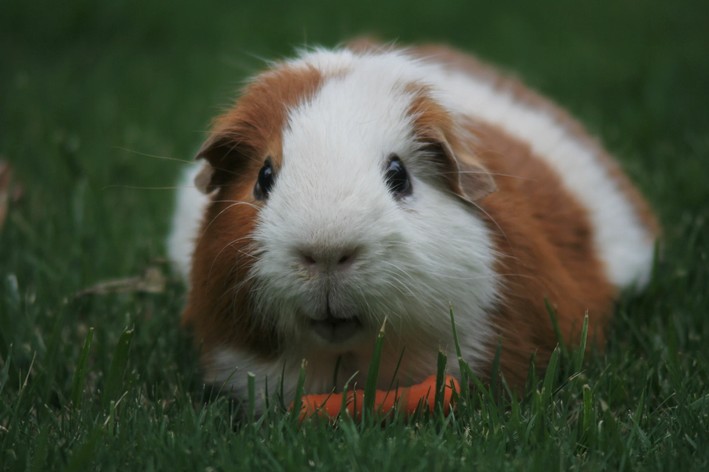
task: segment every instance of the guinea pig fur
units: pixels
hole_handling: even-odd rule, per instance
[[[523,388],[532,357],[542,370],[558,341],[545,303],[553,306],[564,341],[578,342],[585,313],[589,318],[589,339],[602,347],[614,300],[621,289],[643,287],[650,275],[658,226],[648,206],[606,151],[572,118],[548,100],[468,55],[438,45],[404,49],[360,43],[334,50],[306,50],[294,59],[275,63],[248,84],[234,105],[219,117],[180,190],[169,247],[171,258],[190,286],[182,322],[193,330],[202,358],[206,382],[243,400],[247,394],[247,374],[253,374],[259,393],[281,389],[286,402],[294,396],[301,365],[305,365],[305,392],[325,393],[364,384],[377,333],[387,320],[377,388],[418,383],[435,372],[439,350],[455,360],[455,347],[449,312],[452,308],[463,359],[483,378],[488,378],[498,348],[501,373],[513,388]],[[449,372],[458,375],[458,362],[449,362]]]

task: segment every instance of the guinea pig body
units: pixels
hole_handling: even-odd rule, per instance
[[[262,393],[266,385],[291,399],[304,364],[306,393],[324,393],[361,383],[368,370],[376,335],[385,323],[384,349],[379,370],[379,388],[416,383],[436,372],[437,352],[456,358],[449,313],[452,308],[463,359],[485,379],[499,345],[501,371],[511,385],[522,387],[532,354],[542,369],[557,341],[545,303],[554,307],[564,340],[577,342],[584,315],[588,312],[591,337],[600,345],[619,290],[648,282],[657,227],[646,204],[604,150],[578,124],[550,102],[467,55],[437,46],[400,50],[360,44],[345,49],[308,51],[255,77],[233,107],[216,120],[211,135],[198,154],[204,160],[186,173],[198,185],[181,189],[168,249],[180,273],[189,278],[190,291],[182,322],[192,327],[201,350],[206,381],[245,399],[249,372]],[[456,361],[448,369],[457,375]]]

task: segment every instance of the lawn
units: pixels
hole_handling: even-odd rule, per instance
[[[0,190],[0,468],[10,470],[190,470],[221,469],[404,470],[597,470],[709,470],[709,111],[709,2],[688,0],[681,2],[624,0],[515,2],[423,1],[419,0],[355,3],[250,1],[161,2],[68,0],[64,2],[8,0],[0,6],[0,160],[12,169],[9,187]],[[468,393],[453,416],[395,420],[383,428],[375,421],[302,424],[276,409],[254,422],[238,422],[225,398],[206,402],[189,336],[177,325],[185,291],[166,266],[164,240],[169,223],[175,177],[204,137],[210,118],[228,104],[245,78],[262,67],[263,59],[287,55],[303,43],[332,45],[363,32],[404,42],[441,41],[472,51],[518,75],[568,108],[605,142],[656,209],[664,229],[656,270],[649,288],[640,295],[626,294],[618,304],[606,352],[579,358],[578,353],[562,353],[558,367],[530,387],[521,401],[481,390]]]

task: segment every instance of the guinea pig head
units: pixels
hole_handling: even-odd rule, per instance
[[[399,350],[433,353],[451,342],[449,306],[457,307],[459,335],[473,352],[470,361],[485,357],[483,338],[488,331],[485,312],[495,301],[497,278],[494,272],[494,249],[484,220],[478,213],[476,202],[495,189],[493,179],[475,159],[473,139],[435,99],[434,92],[424,85],[404,82],[394,74],[379,71],[376,81],[365,67],[344,67],[326,74],[314,67],[286,64],[256,78],[233,108],[216,120],[213,133],[198,155],[210,163],[196,183],[212,196],[194,254],[191,290],[183,320],[192,326],[207,348],[224,345],[270,359],[286,354],[313,358],[354,353],[366,356],[381,325],[388,320],[387,336]]]

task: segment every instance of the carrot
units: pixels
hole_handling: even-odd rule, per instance
[[[375,392],[374,410],[383,415],[391,413],[397,406],[406,415],[412,415],[420,406],[433,412],[435,405],[436,376],[432,375],[419,384],[387,391],[379,390]],[[339,416],[343,408],[343,403],[349,415],[360,419],[364,402],[364,391],[359,389],[342,394],[338,393],[305,395],[301,398],[300,420],[315,415],[327,417],[334,419]],[[459,382],[453,376],[447,375],[444,380],[442,404],[446,416],[450,411],[453,391],[460,392]]]

